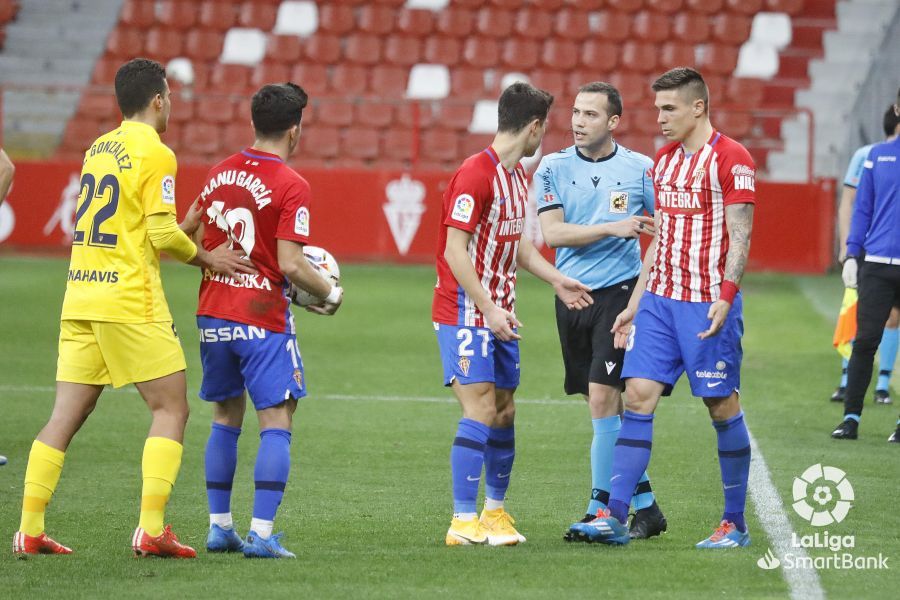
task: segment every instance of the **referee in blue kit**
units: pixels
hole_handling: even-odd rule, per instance
[[[847,244],[847,255],[843,269],[843,277],[846,287],[856,287],[858,282],[857,332],[848,368],[848,377],[844,409],[844,420],[832,431],[832,437],[838,439],[856,439],[865,395],[872,376],[874,356],[887,318],[893,305],[900,299],[900,138],[873,146],[866,160],[857,193]],[[888,442],[900,443],[900,419]],[[900,89],[893,109],[900,117]]]

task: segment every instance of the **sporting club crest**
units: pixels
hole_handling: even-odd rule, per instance
[[[402,255],[406,255],[419,227],[422,215],[426,209],[424,201],[426,191],[425,186],[422,182],[410,178],[409,174],[404,174],[400,179],[390,181],[386,188],[386,195],[389,201],[382,206],[398,251]]]

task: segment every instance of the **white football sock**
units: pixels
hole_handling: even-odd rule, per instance
[[[454,513],[453,518],[465,521],[473,520],[477,518],[477,513],[471,512],[462,512],[458,513]]]
[[[496,500],[485,496],[485,501],[484,508],[487,510],[493,510],[500,509],[504,507],[504,500]]]
[[[224,529],[233,529],[233,524],[232,515],[229,511],[228,513],[222,513],[210,514],[210,526],[217,525]]]
[[[265,540],[269,539],[271,536],[273,528],[273,521],[252,518],[250,528],[251,531],[255,533],[261,538]]]

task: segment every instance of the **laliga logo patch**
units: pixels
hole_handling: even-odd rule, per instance
[[[167,204],[175,204],[175,181],[174,177],[170,175],[166,175],[161,182],[162,203]]]
[[[473,214],[475,202],[473,197],[468,194],[461,194],[455,199],[451,217],[455,220],[465,223],[469,223]]]
[[[628,206],[628,191],[611,191],[610,195],[609,212],[616,214],[626,214]]]
[[[388,202],[383,205],[383,211],[388,221],[389,227],[398,250],[401,255],[406,255],[420,225],[421,217],[426,209],[424,201],[426,193],[425,185],[420,181],[412,179],[405,173],[400,179],[389,182],[386,188]]]
[[[463,373],[464,376],[468,376],[469,368],[470,370],[471,361],[466,357],[460,357],[459,362],[458,360],[458,365]]]
[[[853,487],[846,478],[846,473],[840,469],[819,464],[815,464],[807,469],[800,477],[794,479],[793,488],[794,509],[797,514],[814,526],[824,526],[834,523],[839,523],[844,520],[852,506],[851,502],[855,499]]]
[[[310,226],[310,215],[309,211],[306,207],[302,207],[297,210],[295,221],[295,233],[299,235],[309,236]]]

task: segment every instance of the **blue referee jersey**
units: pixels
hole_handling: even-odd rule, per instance
[[[573,146],[546,156],[542,159],[535,175],[538,213],[550,210],[563,209],[565,223],[593,225],[619,221],[646,212],[653,216],[655,202],[652,178],[649,171],[654,163],[651,158],[615,144],[612,154],[596,161],[584,156]],[[576,279],[594,289],[604,288],[639,275],[641,267],[640,247],[637,240],[608,237],[579,248],[561,247],[556,249],[556,266],[563,274]]]
[[[863,248],[866,253],[866,261],[900,265],[900,137],[892,141],[875,145],[870,151],[865,162],[856,197],[847,245],[847,256],[859,256]]]

